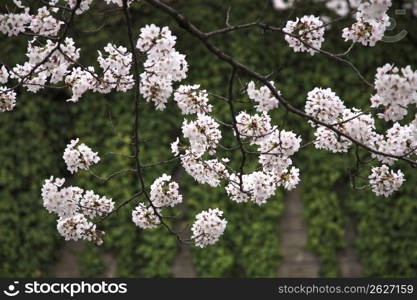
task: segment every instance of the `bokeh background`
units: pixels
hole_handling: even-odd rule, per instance
[[[73,176],[66,170],[62,155],[65,145],[76,136],[100,154],[102,161],[92,170],[103,177],[134,163],[126,157],[109,154],[113,152],[128,154],[133,112],[132,107],[132,93],[86,94],[78,104],[67,103],[69,90],[51,89],[34,94],[19,89],[17,106],[14,111],[0,114],[0,276],[8,277],[79,276],[179,277],[184,276],[212,277],[341,276],[417,276],[417,171],[403,164],[407,180],[401,190],[389,198],[376,197],[368,190],[355,190],[350,187],[348,169],[352,167],[353,155],[335,155],[309,147],[295,156],[295,165],[301,169],[302,183],[294,193],[279,192],[264,206],[234,203],[228,199],[224,190],[196,184],[180,167],[177,162],[146,170],[145,177],[148,185],[162,173],[174,174],[180,184],[185,201],[181,208],[170,212],[182,216],[171,221],[176,229],[191,223],[196,213],[211,207],[221,208],[229,222],[226,232],[218,244],[204,249],[178,245],[175,238],[162,229],[140,230],[131,222],[132,203],[104,223],[106,234],[103,245],[98,247],[89,243],[67,243],[57,234],[55,217],[43,209],[40,190],[44,179],[51,175],[62,177],[83,188],[91,188],[119,203],[135,192],[135,177],[126,173],[104,184],[85,171]],[[317,86],[332,88],[349,107],[368,108],[371,91],[349,67],[321,55],[296,54],[289,48],[282,35],[257,29],[252,29],[214,38],[215,43],[226,52],[264,75],[272,72],[276,85],[293,105],[303,108],[307,92]],[[180,29],[169,17],[142,2],[132,8],[135,35],[143,25],[153,23],[159,26],[169,26],[178,37],[177,49],[186,55],[190,68],[187,84],[200,83],[203,88],[220,95],[226,95],[229,66],[219,61],[192,37]],[[230,20],[232,24],[250,22],[261,16],[263,22],[282,27],[290,12],[273,10],[271,1],[235,0],[172,0],[168,2],[181,11],[206,32],[224,27],[226,12],[231,5]],[[395,43],[378,43],[375,48],[355,47],[348,57],[371,82],[377,67],[390,63],[417,68],[417,22],[411,11],[395,16],[395,10],[405,1],[395,1],[390,13],[398,23],[389,35],[394,35],[404,29],[409,32],[405,38]],[[82,49],[80,61],[86,65],[96,64],[97,52],[109,42],[127,46],[126,30],[122,13],[95,1],[94,9],[78,18],[70,34]],[[182,116],[172,101],[162,113],[147,104],[140,121],[142,137],[148,141],[142,145],[141,160],[150,163],[171,157],[169,145],[179,135]],[[10,65],[23,62],[28,37],[8,38],[1,36],[0,58]],[[301,134],[305,142],[312,140],[312,130],[304,120],[287,113],[282,108],[272,112],[273,122]],[[341,30],[353,21],[347,20],[331,26],[327,32],[324,47],[338,54],[349,47],[341,38]],[[337,16],[323,5],[303,0],[292,14],[293,18],[307,14]],[[228,106],[212,97],[216,116],[230,122]],[[225,134],[224,144],[233,143],[231,134]],[[239,160],[239,151],[228,155],[233,160]],[[252,112],[254,108],[238,107]]]

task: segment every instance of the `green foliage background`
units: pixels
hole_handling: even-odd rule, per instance
[[[132,195],[137,188],[133,175],[126,174],[104,184],[86,172],[70,176],[61,157],[65,145],[75,136],[100,153],[102,160],[93,171],[103,177],[133,164],[129,158],[111,153],[130,154],[129,142],[133,115],[132,93],[115,93],[104,95],[88,93],[77,105],[65,102],[69,95],[66,90],[49,90],[34,94],[19,90],[16,110],[0,114],[0,276],[50,276],[50,267],[56,260],[64,243],[56,231],[55,217],[48,214],[42,206],[40,191],[43,180],[51,175],[68,178],[71,183],[96,190],[120,202]],[[355,191],[349,186],[348,172],[353,160],[309,147],[295,157],[295,164],[301,169],[302,179],[301,191],[308,228],[308,247],[321,258],[320,276],[340,276],[336,255],[344,246],[345,228],[352,223],[356,233],[355,245],[366,276],[417,276],[417,226],[416,171],[404,165],[407,182],[400,191],[388,199],[375,197],[368,190]],[[224,190],[198,185],[174,163],[146,170],[146,183],[150,183],[163,172],[178,176],[186,204],[180,220],[174,226],[188,225],[199,211],[213,207],[222,208],[229,222],[226,233],[217,245],[203,249],[192,248],[192,260],[200,277],[275,277],[281,260],[279,220],[283,212],[282,198],[286,195],[280,192],[264,206],[240,205],[228,200]],[[302,108],[308,91],[317,86],[330,87],[351,107],[367,108],[371,92],[347,66],[323,56],[293,53],[280,34],[253,29],[215,38],[215,43],[229,54],[263,74],[274,72],[273,77],[278,87],[293,105]],[[133,203],[105,222],[105,243],[98,248],[89,244],[80,259],[84,276],[96,276],[104,273],[105,265],[99,254],[110,251],[117,259],[117,276],[172,277],[172,265],[179,248],[175,238],[162,229],[145,231],[137,229],[130,220]],[[169,26],[178,37],[178,50],[186,55],[190,66],[189,76],[185,82],[189,84],[200,83],[204,89],[226,96],[226,84],[231,67],[218,60],[162,13],[141,2],[133,11],[135,35],[144,24],[154,23],[159,26]],[[170,2],[204,30],[208,31],[223,27],[227,8],[231,5],[230,23],[234,24],[250,22],[261,16],[263,21],[278,26],[284,25],[289,13],[272,10],[270,1],[176,0]],[[409,29],[415,28],[416,20],[408,13],[397,17],[397,27],[392,34],[406,28],[410,31],[405,39],[396,43],[379,43],[375,48],[355,47],[349,57],[369,80],[373,80],[376,68],[388,62],[417,69],[416,45],[417,35]],[[87,65],[95,61],[97,51],[109,43],[127,45],[123,16],[118,11],[102,12],[102,5],[97,5],[97,13],[77,17],[77,25],[71,33],[82,49],[81,62]],[[169,145],[180,133],[181,115],[172,101],[165,112],[158,112],[148,103],[140,121],[142,136],[142,161],[150,163],[171,157]],[[10,65],[23,62],[27,38],[7,38],[1,37],[0,57]],[[312,139],[312,131],[303,120],[278,109],[272,115],[274,123],[303,135],[304,142]],[[324,48],[342,53],[348,46],[340,37],[341,29],[349,24],[349,20],[333,26],[327,33]],[[323,6],[304,1],[293,13],[294,17],[306,14],[331,15]],[[228,107],[214,99],[216,117],[230,122]],[[228,154],[231,159],[239,159],[239,152]],[[87,33],[103,24],[104,28],[98,32]],[[231,136],[224,142],[231,144]]]

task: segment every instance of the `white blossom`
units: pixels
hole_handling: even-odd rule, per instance
[[[74,12],[79,15],[90,9],[90,6],[93,0],[81,0],[78,9]],[[77,0],[66,0],[68,3],[71,9],[74,9],[77,3]]]
[[[276,175],[277,179],[277,184],[278,186],[282,186],[287,190],[292,190],[297,186],[300,181],[300,171],[297,167],[292,167],[279,174]]]
[[[360,43],[366,46],[375,46],[376,42],[380,41],[384,36],[385,31],[390,24],[389,16],[387,14],[388,9],[392,5],[391,0],[362,0],[355,15],[356,21],[351,27],[345,28],[344,27],[342,36],[346,41],[350,40],[354,42]]]
[[[225,179],[229,177],[229,173],[225,165],[217,159],[205,160],[207,161],[201,159],[200,155],[196,155],[188,150],[187,150],[185,154],[181,156],[181,163],[185,171],[196,180],[199,184],[207,184],[213,187],[216,187],[220,185],[220,180]]]
[[[391,195],[391,194],[399,189],[405,180],[404,175],[399,169],[396,173],[395,171],[389,169],[385,164],[380,167],[376,167],[372,168],[372,171],[369,177],[369,182],[371,186],[372,191],[378,196],[383,196],[387,197]]]
[[[91,66],[88,70],[83,70],[78,67],[72,69],[72,73],[65,77],[65,83],[71,87],[72,93],[72,97],[67,100],[69,102],[78,102],[82,95],[86,92],[94,87],[96,83],[96,81],[93,76],[92,73],[94,74],[94,70]]]
[[[250,139],[251,144],[258,144],[265,140],[272,130],[273,130],[271,124],[271,120],[267,113],[258,114],[250,115],[245,112],[241,112],[236,116],[237,128],[239,133],[243,139]]]
[[[143,229],[157,228],[160,223],[160,220],[154,210],[151,206],[147,207],[142,203],[140,203],[132,212],[132,220],[136,225],[137,226]],[[160,214],[160,212],[158,209],[158,213]]]
[[[184,115],[189,114],[197,114],[195,113],[205,114],[210,113],[212,109],[212,105],[208,104],[209,99],[206,90],[200,90],[200,85],[182,85],[174,92],[174,99],[177,103],[181,111]]]
[[[29,8],[25,8],[23,13],[18,13],[0,14],[0,32],[1,32],[6,35],[11,36],[15,36],[26,31],[26,28],[30,22],[32,18],[32,17],[29,13]]]
[[[98,51],[99,55],[98,60],[100,66],[103,72],[98,83],[93,89],[102,93],[109,93],[113,89],[124,92],[134,87],[134,82],[133,75],[130,74],[130,70],[132,62],[132,54],[124,47],[114,45],[110,43],[104,47],[104,54],[100,51]]]
[[[67,169],[72,173],[76,172],[81,169],[83,170],[87,170],[93,165],[99,162],[100,158],[97,153],[98,152],[93,152],[91,148],[90,148],[84,144],[78,144],[80,139],[71,140],[71,142],[67,146],[64,152],[63,157],[67,166]]]
[[[295,52],[307,52],[313,55],[320,49],[322,44],[324,40],[324,36],[325,30],[323,22],[318,17],[312,16],[305,16],[300,19],[298,18],[294,21],[288,21],[282,32],[286,33],[285,38],[291,48],[293,48]]]
[[[182,202],[182,195],[180,195],[178,191],[179,187],[177,183],[171,180],[171,176],[164,174],[155,180],[151,186],[150,198],[154,206],[159,207],[165,207],[169,206],[172,207]]]
[[[308,94],[307,100],[305,108],[305,112],[309,115],[321,121],[330,125],[336,122],[337,118],[342,115],[345,109],[345,105],[335,93],[329,88],[325,89],[320,88],[316,88],[311,91]]]
[[[283,130],[275,130],[272,134],[267,137],[260,145],[259,149],[260,153],[259,160],[265,172],[269,172],[280,173],[290,165],[293,163],[289,157],[296,153],[299,150],[301,142],[301,138],[296,135],[295,133]]]
[[[7,83],[9,76],[9,74],[7,68],[3,65],[0,69],[0,84],[3,84]]]
[[[247,89],[247,93],[250,99],[258,103],[256,106],[256,110],[259,112],[267,112],[278,107],[279,101],[272,94],[270,90],[267,86],[264,86],[259,89],[256,89],[255,83],[252,81],[248,83]],[[270,83],[273,87],[275,83],[271,81]],[[282,92],[278,91],[277,91],[280,96]]]
[[[43,205],[49,212],[58,214],[58,216],[63,217],[69,217],[74,215],[77,211],[79,202],[82,198],[83,190],[77,187],[62,187],[65,181],[65,179],[50,177],[50,179],[45,180],[44,184],[42,188],[42,193]]]
[[[183,136],[189,139],[191,150],[194,154],[203,155],[207,151],[214,153],[221,138],[221,131],[217,128],[219,128],[219,123],[215,122],[213,118],[207,115],[201,114],[197,114],[197,120],[191,121],[184,120],[182,127]]]
[[[371,98],[371,107],[377,108],[381,106],[386,110],[382,113],[378,114],[378,116],[386,121],[397,121],[403,119],[407,114],[407,107],[408,105],[417,103],[417,71],[413,72],[410,66],[401,69],[401,70],[393,65],[387,64],[382,67],[377,69],[377,73],[375,79],[375,88],[377,93]]]
[[[208,211],[203,211],[196,216],[196,220],[192,226],[191,230],[192,232],[192,237],[191,237],[194,241],[196,246],[203,248],[209,245],[216,243],[223,234],[227,224],[226,220],[222,218],[223,212],[217,208],[213,209],[209,209]]]
[[[267,202],[267,200],[275,194],[276,185],[274,181],[274,177],[269,174],[262,172],[252,172],[254,173],[242,175],[242,182],[240,182],[240,177],[234,173],[230,177],[230,181],[226,187],[226,191],[230,198],[232,200],[238,203],[251,201],[258,205],[261,205]]]
[[[52,16],[50,10],[46,7],[42,7],[38,9],[38,13],[32,17],[31,21],[28,27],[33,33],[38,34],[44,36],[57,36],[60,29],[64,22],[58,20]]]
[[[4,112],[13,110],[16,104],[16,93],[12,90],[6,87],[0,86],[0,112]]]
[[[104,232],[96,230],[96,225],[86,219],[84,215],[80,214],[75,215],[67,218],[61,218],[58,220],[57,229],[60,234],[67,240],[75,240],[73,241],[81,240],[85,240],[92,241],[99,245],[103,242],[102,240],[102,236]]]
[[[185,55],[178,53],[174,48],[176,41],[176,37],[172,35],[168,27],[159,28],[153,24],[142,27],[136,47],[142,52],[148,56],[144,64],[144,71],[140,76],[141,80],[140,85],[140,91],[147,102],[154,102],[157,110],[164,110],[167,102],[173,91],[172,83],[186,79],[186,74],[188,70],[188,65],[185,59]]]
[[[106,215],[113,211],[114,207],[114,202],[110,199],[104,196],[100,196],[96,194],[92,191],[88,189],[80,200],[80,204],[83,214],[89,217],[93,218],[97,216],[101,216]]]

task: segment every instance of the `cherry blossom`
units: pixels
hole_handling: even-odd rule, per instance
[[[136,225],[137,226],[143,229],[147,229],[156,228],[160,224],[160,220],[152,207],[147,207],[142,203],[141,203],[133,210],[132,215],[132,220]],[[160,213],[160,211],[157,212]]]
[[[318,17],[312,16],[305,16],[300,19],[298,18],[294,21],[288,21],[284,29],[282,31],[286,33],[285,39],[288,43],[290,47],[294,49],[295,52],[307,52],[313,55],[320,49],[322,44],[324,40],[324,35],[325,31],[324,24]]]
[[[196,216],[196,220],[193,224],[191,229],[192,233],[192,237],[191,238],[195,241],[195,245],[202,248],[215,243],[219,240],[219,237],[223,234],[227,224],[226,220],[222,218],[223,212],[217,208],[213,209],[209,209],[208,211],[203,211]]]
[[[383,196],[387,197],[391,195],[391,194],[399,189],[405,180],[404,175],[399,169],[396,173],[395,171],[389,169],[385,164],[380,167],[376,167],[372,168],[372,172],[369,177],[369,182],[371,186],[373,192],[378,196]]]
[[[99,162],[101,158],[97,154],[97,152],[93,152],[91,148],[82,143],[78,144],[80,139],[76,139],[71,141],[67,146],[64,152],[63,157],[67,166],[68,170],[72,173],[76,172],[81,169],[83,170],[87,170],[93,165]]]
[[[150,199],[155,207],[165,207],[169,206],[172,207],[182,202],[182,197],[179,193],[178,189],[179,187],[177,183],[171,180],[171,176],[164,174],[155,180],[151,186]]]

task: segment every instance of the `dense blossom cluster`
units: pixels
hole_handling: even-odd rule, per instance
[[[22,81],[27,90],[36,93],[48,83],[55,84],[63,80],[64,77],[67,73],[70,66],[79,59],[80,54],[79,53],[80,49],[75,47],[75,44],[72,38],[65,38],[64,42],[59,44],[50,40],[49,39],[45,45],[38,46],[38,41],[35,37],[33,40],[29,41],[26,55],[29,60],[22,65],[16,65],[10,73],[10,78],[14,78]]]
[[[80,139],[76,139],[71,141],[67,146],[64,152],[63,157],[67,166],[67,169],[72,173],[76,172],[81,169],[83,170],[87,170],[93,165],[99,162],[100,158],[97,153],[98,152],[93,152],[91,148],[90,148],[84,144],[78,144]]]
[[[199,90],[200,85],[182,85],[174,92],[174,99],[177,103],[181,111],[184,115],[189,114],[197,114],[195,113],[204,114],[212,112],[212,105],[208,104],[209,99],[206,90]]]
[[[182,127],[182,130],[184,137],[189,139],[191,151],[196,155],[203,155],[207,151],[214,154],[221,137],[221,132],[219,129],[219,124],[211,117],[207,115],[203,114],[198,114],[196,121],[190,121],[184,120]]]
[[[376,146],[381,152],[388,153],[399,156],[410,156],[416,154],[417,144],[417,134],[416,119],[410,124],[402,126],[398,123],[394,123],[394,125],[389,129],[388,129],[384,139],[381,137],[378,141]],[[381,162],[388,165],[393,165],[398,159],[380,155],[372,155],[375,157]]]
[[[305,112],[310,115],[323,122],[330,124],[336,123],[337,119],[343,112],[346,108],[344,104],[336,94],[329,88],[325,89],[319,88],[315,88],[308,93],[307,100],[305,107]]]
[[[92,218],[110,213],[114,208],[114,202],[110,199],[97,195],[92,191],[85,191],[81,188],[72,186],[62,187],[66,180],[52,177],[46,180],[42,188],[42,197],[44,206],[50,213],[55,213],[59,216],[58,223],[58,232],[67,240],[73,240],[84,239],[93,241],[99,244],[103,241],[101,238],[104,233],[95,229],[95,225],[85,217]]]
[[[182,197],[179,193],[178,189],[179,187],[176,182],[171,181],[171,176],[164,174],[162,176],[155,180],[151,186],[150,199],[155,207],[165,207],[169,206],[172,207],[182,202]]]
[[[247,89],[247,93],[250,99],[256,102],[257,103],[256,108],[258,112],[268,112],[268,111],[278,107],[279,101],[272,94],[270,90],[267,86],[264,86],[259,89],[256,89],[255,83],[252,81],[248,83]],[[271,85],[274,86],[274,82],[270,82]],[[279,92],[278,90],[278,94],[282,94]]]
[[[188,65],[185,59],[185,55],[181,54],[174,49],[176,38],[167,27],[159,28],[153,24],[147,25],[142,29],[136,46],[142,52],[148,56],[144,64],[144,72],[139,76],[141,77],[140,92],[147,102],[153,102],[157,110],[164,110],[167,102],[173,91],[172,83],[185,79],[188,69]]]
[[[241,112],[236,116],[237,128],[240,135],[245,139],[249,139],[251,144],[258,144],[262,142],[272,130],[271,119],[267,113],[258,114],[250,115],[245,112]]]
[[[382,67],[377,69],[377,73],[375,79],[375,84],[376,94],[371,99],[371,106],[376,108],[383,106],[386,111],[377,115],[387,121],[397,121],[402,119],[408,114],[407,107],[408,105],[417,103],[417,71],[413,71],[410,66],[401,69],[401,70],[393,65],[387,64]]]
[[[375,124],[374,120],[370,114],[366,114],[355,108],[350,109],[346,108],[342,100],[330,89],[315,88],[308,93],[305,109],[307,114],[328,125],[332,125],[341,132],[370,147],[375,148],[375,143],[379,137],[375,131]],[[312,122],[309,123],[316,128],[315,134],[315,139],[314,143],[317,149],[324,149],[335,153],[348,151],[352,144],[346,137],[342,136],[325,126],[317,126]]]
[[[26,28],[30,22],[32,18],[30,14],[29,13],[29,8],[26,8],[23,13],[18,13],[0,14],[0,32],[9,36],[15,36],[21,33],[26,31]]]
[[[369,177],[369,181],[373,192],[379,196],[383,196],[387,197],[400,188],[404,181],[404,177],[403,173],[399,170],[395,172],[389,169],[385,164],[380,167],[376,167],[372,168],[372,172]]]
[[[11,90],[6,87],[4,87],[0,86],[0,112],[4,112],[13,110],[16,104],[16,93],[12,90]]]
[[[322,44],[324,40],[324,36],[325,30],[324,24],[321,19],[312,15],[310,16],[304,16],[300,19],[298,18],[294,21],[288,21],[282,32],[286,33],[285,38],[291,48],[293,48],[295,52],[307,52],[313,55],[320,49]]]
[[[372,173],[369,177],[369,181],[372,191],[377,195],[383,195],[387,197],[400,188],[404,180],[404,173],[391,171],[387,165],[393,165],[398,159],[391,156],[404,157],[410,157],[416,154],[417,144],[417,133],[416,120],[407,125],[402,125],[395,123],[388,129],[384,135],[377,133],[374,119],[370,114],[366,114],[355,108],[347,109],[337,95],[329,89],[316,88],[308,94],[308,100],[305,107],[306,113],[329,125],[335,125],[336,129],[350,137],[355,141],[381,152],[393,156],[372,154],[372,156],[385,165],[372,168]],[[401,101],[402,92],[413,99],[415,91],[413,85],[415,76],[409,67],[403,69],[404,78],[397,74],[398,70],[394,70],[394,78],[390,78],[391,74],[387,74],[393,67],[388,65],[383,68],[378,69],[376,89],[381,94],[376,94],[382,99],[391,96],[390,100],[380,101],[377,106],[384,103],[394,105]],[[317,149],[324,149],[334,152],[347,152],[352,145],[352,141],[340,135],[326,126],[315,126],[312,122],[312,126],[316,128],[314,143]],[[391,114],[384,113],[379,116],[385,120],[402,119],[405,115],[391,113]],[[372,96],[372,101],[377,96]]]
[[[136,225],[137,226],[143,229],[147,229],[156,228],[161,223],[160,219],[152,206],[147,207],[145,204],[141,203],[132,211],[132,220]],[[158,213],[160,213],[160,210],[158,209]]]
[[[57,225],[57,229],[60,235],[64,237],[66,241],[73,240],[75,241],[80,240],[85,240],[92,241],[99,245],[102,243],[102,237],[105,233],[96,229],[96,225],[88,220],[83,214],[76,214],[76,215],[63,219],[59,219]]]
[[[229,183],[226,187],[226,191],[230,198],[232,200],[238,203],[251,201],[259,205],[265,204],[267,200],[275,194],[276,184],[273,176],[260,171],[249,174],[242,175],[242,181],[240,185],[240,179],[238,175],[232,174],[229,179]]]
[[[219,240],[219,237],[223,234],[227,224],[226,220],[222,218],[223,212],[216,208],[214,209],[210,209],[207,211],[203,211],[196,216],[196,220],[193,224],[191,229],[192,233],[192,237],[191,238],[195,241],[195,245],[202,248],[215,243]]]
[[[376,43],[382,39],[387,28],[390,24],[389,16],[387,14],[388,9],[392,4],[391,0],[366,0],[360,2],[356,16],[355,14],[356,22],[352,26],[343,30],[342,36],[346,41],[350,40],[354,42],[360,43],[366,46],[375,46]]]
[[[134,82],[133,77],[130,73],[130,69],[132,62],[132,54],[128,52],[126,48],[121,46],[117,47],[117,46],[109,43],[104,49],[105,55],[104,55],[99,51],[98,61],[103,72],[101,77],[96,88],[100,93],[109,93],[113,89],[120,91],[126,91],[133,88]]]
[[[188,150],[184,155],[181,155],[181,163],[185,171],[196,180],[199,184],[207,184],[213,187],[216,187],[220,185],[220,180],[225,179],[229,177],[229,173],[225,164],[229,160],[223,158],[222,161],[215,159],[205,160],[201,159],[200,155],[196,155]]]

